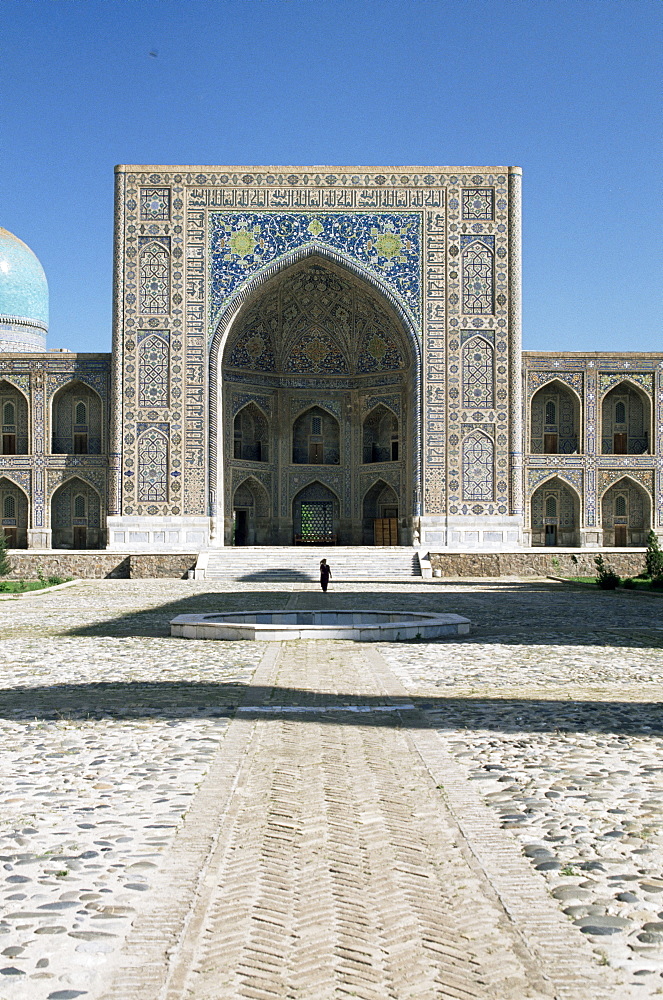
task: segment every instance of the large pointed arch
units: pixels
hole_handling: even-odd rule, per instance
[[[244,310],[261,290],[299,263],[307,259],[314,262],[316,258],[348,273],[348,277],[358,278],[393,317],[403,335],[411,356],[410,391],[413,402],[410,452],[412,509],[407,514],[418,514],[421,491],[421,415],[422,411],[421,390],[421,347],[417,327],[408,310],[387,283],[350,258],[312,241],[308,246],[298,248],[256,273],[239,288],[224,309],[215,319],[210,346],[209,391],[209,514],[222,520],[224,516],[224,492],[219,481],[219,471],[223,466],[223,438],[221,424],[222,400],[222,386],[221,369],[225,347],[237,323],[244,314]],[[216,534],[222,538],[222,531]]]

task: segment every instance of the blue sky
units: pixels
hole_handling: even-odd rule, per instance
[[[110,349],[113,197],[113,168],[116,163],[209,164],[520,165],[524,172],[524,347],[533,350],[663,350],[661,331],[661,6],[655,0],[289,0],[0,0],[0,224],[27,242],[42,260],[50,285],[50,346],[96,352]]]

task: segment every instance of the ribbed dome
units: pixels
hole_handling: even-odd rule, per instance
[[[4,351],[39,351],[45,349],[45,334],[48,328],[48,286],[44,271],[37,257],[27,245],[7,230],[0,226],[0,349]]]

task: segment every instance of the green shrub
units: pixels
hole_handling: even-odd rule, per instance
[[[647,575],[654,581],[659,579],[663,579],[663,552],[661,551],[657,536],[653,530],[649,532],[645,557],[646,569]]]
[[[635,589],[636,585],[634,580],[630,577],[626,577],[622,582],[622,586],[626,589]]]
[[[597,555],[594,560],[597,569],[596,576],[597,585],[602,589],[613,590],[621,583],[620,578],[618,574],[613,571],[610,567],[605,564],[602,555]]]

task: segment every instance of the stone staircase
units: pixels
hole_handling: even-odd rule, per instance
[[[240,546],[208,550],[200,554],[194,575],[198,578],[252,582],[306,582],[319,580],[319,563],[323,557],[327,558],[333,573],[332,583],[337,583],[352,580],[389,580],[421,577],[422,573],[417,550],[409,547],[393,547],[295,546],[283,547],[261,546]]]

